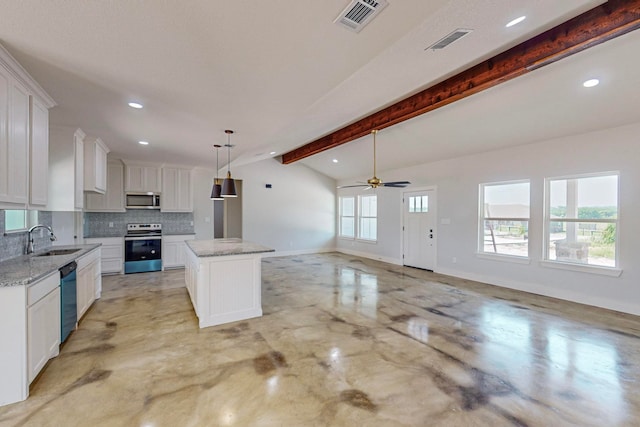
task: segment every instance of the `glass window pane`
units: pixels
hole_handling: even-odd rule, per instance
[[[358,238],[369,240],[376,240],[377,236],[377,195],[371,195],[369,196],[360,196],[359,199],[360,206],[358,217],[359,217],[358,226]]]
[[[409,212],[411,213],[416,212],[416,197],[414,196],[410,196],[409,201]]]
[[[376,240],[377,236],[377,232],[376,227],[377,222],[376,218],[360,218],[360,238],[368,240]]]
[[[369,217],[375,217],[377,209],[377,196],[360,196],[360,216]]]
[[[528,257],[528,222],[530,214],[530,183],[526,182],[515,182],[495,184],[484,184],[480,186],[481,219],[479,223],[481,229],[479,235],[479,252],[491,253],[515,256]]]
[[[422,196],[421,205],[421,212],[428,212],[428,196],[424,195],[426,196]]]
[[[23,230],[27,228],[27,211],[23,210],[5,210],[5,231]]]
[[[528,254],[528,221],[514,221],[484,220],[484,238],[482,246],[484,252],[526,257]]]
[[[348,237],[354,237],[354,219],[353,217],[349,218],[348,217],[346,218],[342,218],[341,223],[341,228],[340,232],[341,236]]]
[[[616,244],[617,232],[615,223],[576,222],[552,221],[549,227],[549,238],[548,259],[565,262],[598,266],[615,267],[616,263]]]
[[[354,209],[355,205],[353,197],[343,197],[345,198],[341,198],[342,206],[342,210],[341,208],[342,215],[347,216],[354,216]]]
[[[617,218],[618,190],[618,175],[610,175],[602,176],[579,178],[554,180],[550,182],[550,218],[595,219],[610,219]]]
[[[520,183],[506,184],[484,185],[484,215],[488,218],[517,218],[528,219],[530,209],[529,182],[518,182]]]

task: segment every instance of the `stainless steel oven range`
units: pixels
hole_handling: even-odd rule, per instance
[[[161,224],[127,224],[127,233],[124,238],[125,248],[125,274],[155,271],[162,271],[161,248],[162,228]]]

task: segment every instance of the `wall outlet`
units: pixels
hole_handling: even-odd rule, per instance
[[[210,223],[210,216],[209,218],[208,216],[204,218],[205,223]]]
[[[190,226],[193,226],[194,224],[194,222],[192,221],[190,221]]]
[[[109,222],[108,224],[109,228],[113,228],[114,227],[114,223],[113,222]]]
[[[455,264],[457,263],[457,259],[456,257],[452,257],[452,263]]]

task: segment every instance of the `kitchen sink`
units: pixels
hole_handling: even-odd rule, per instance
[[[74,253],[79,251],[82,249],[54,249],[36,255],[34,256],[40,257],[45,256],[49,256],[66,255]]]

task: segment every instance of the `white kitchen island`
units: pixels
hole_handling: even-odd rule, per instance
[[[258,244],[238,239],[214,239],[187,241],[185,273],[185,282],[201,328],[262,316],[261,297],[261,254],[275,250]]]

